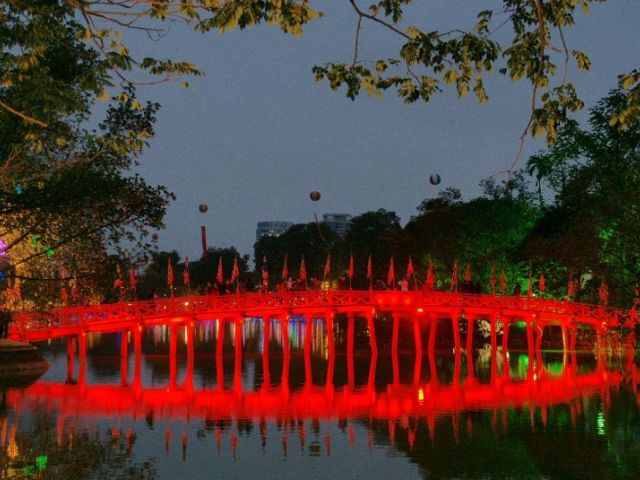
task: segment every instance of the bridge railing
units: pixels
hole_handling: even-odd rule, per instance
[[[379,311],[388,311],[449,310],[452,314],[473,310],[476,314],[493,313],[513,316],[535,314],[543,316],[570,316],[581,322],[587,321],[591,323],[602,322],[609,327],[613,327],[630,318],[629,312],[605,306],[576,303],[568,301],[493,294],[470,294],[430,291],[358,291],[354,290],[316,291],[303,291],[192,296],[88,306],[76,306],[57,309],[45,314],[31,313],[19,314],[13,329],[14,334],[61,327],[85,327],[93,323],[105,324],[172,316],[209,315],[213,318],[229,316],[242,316],[299,311],[312,313],[316,310],[329,309],[375,309]]]

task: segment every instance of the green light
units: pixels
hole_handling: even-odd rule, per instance
[[[606,424],[604,414],[601,410],[597,416],[597,434],[602,436],[606,435]]]
[[[515,326],[518,328],[525,328],[526,326],[526,321],[517,321],[519,322],[515,322]]]
[[[562,362],[553,362],[549,364],[548,364],[546,368],[547,372],[554,376],[561,376],[564,370],[564,366]]]
[[[48,462],[48,456],[46,455],[41,455],[43,456],[38,456],[36,459],[36,465],[38,469],[39,470],[45,470]]]

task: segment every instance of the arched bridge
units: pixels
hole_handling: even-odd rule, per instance
[[[540,342],[545,327],[560,326],[565,349],[575,348],[576,331],[582,327],[592,328],[600,337],[611,329],[625,324],[630,325],[636,322],[635,312],[601,306],[540,298],[490,294],[468,294],[428,291],[339,291],[304,291],[192,296],[91,306],[80,306],[57,309],[45,314],[25,313],[18,315],[10,331],[10,337],[25,341],[39,341],[60,337],[67,337],[96,332],[103,333],[141,329],[155,325],[187,323],[216,319],[222,322],[238,322],[247,317],[258,317],[283,321],[293,315],[309,318],[324,317],[329,323],[336,314],[346,314],[351,320],[357,316],[366,319],[372,342],[372,348],[376,349],[375,324],[380,313],[392,314],[394,322],[393,345],[397,345],[398,326],[400,319],[413,321],[417,343],[421,325],[430,325],[429,348],[433,347],[438,322],[445,319],[453,323],[454,346],[461,347],[459,323],[461,319],[469,325],[478,320],[484,320],[490,323],[492,345],[499,329],[503,331],[503,345],[507,346],[509,325],[525,322],[529,349]],[[467,335],[467,347],[471,346],[472,336]]]

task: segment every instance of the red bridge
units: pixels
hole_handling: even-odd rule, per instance
[[[484,320],[489,323],[492,345],[496,342],[497,330],[502,330],[503,348],[508,346],[510,325],[517,323],[526,327],[529,349],[539,348],[544,330],[548,327],[561,328],[564,350],[574,349],[577,330],[586,327],[594,330],[599,339],[611,329],[625,324],[631,325],[636,322],[635,312],[573,302],[490,294],[468,294],[414,291],[350,291],[314,291],[271,293],[253,293],[238,295],[177,297],[161,300],[74,307],[58,309],[46,314],[28,313],[19,315],[10,332],[11,337],[19,340],[35,342],[59,337],[82,336],[88,333],[101,333],[134,331],[160,324],[178,324],[217,319],[221,322],[239,322],[248,317],[260,317],[264,320],[280,319],[285,330],[288,316],[324,317],[329,325],[336,314],[347,314],[350,326],[356,316],[367,320],[372,350],[377,348],[375,329],[377,314],[392,314],[394,323],[392,345],[397,345],[398,326],[401,319],[413,322],[417,348],[422,348],[419,333],[424,324],[430,328],[429,349],[433,349],[438,324],[445,319],[453,324],[453,342],[456,349],[460,348],[460,320],[473,327],[475,321]],[[465,347],[470,348],[474,335],[467,335]]]

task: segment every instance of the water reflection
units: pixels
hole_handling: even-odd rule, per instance
[[[53,368],[32,386],[4,391],[0,406],[0,477],[28,478],[46,470],[50,478],[88,478],[97,470],[116,477],[129,470],[134,478],[175,478],[188,472],[188,478],[236,477],[285,478],[295,477],[378,478],[403,475],[413,478],[541,478],[633,478],[640,474],[639,366],[633,351],[513,353],[490,347],[467,352],[422,354],[414,344],[400,342],[399,349],[372,350],[364,328],[351,330],[338,320],[332,327],[319,318],[308,323],[294,317],[287,324],[247,319],[242,323],[205,322],[192,326],[157,327],[136,333],[87,336],[85,355],[61,340],[42,347]],[[91,450],[100,466],[80,467]],[[39,471],[44,455],[49,462]]]

